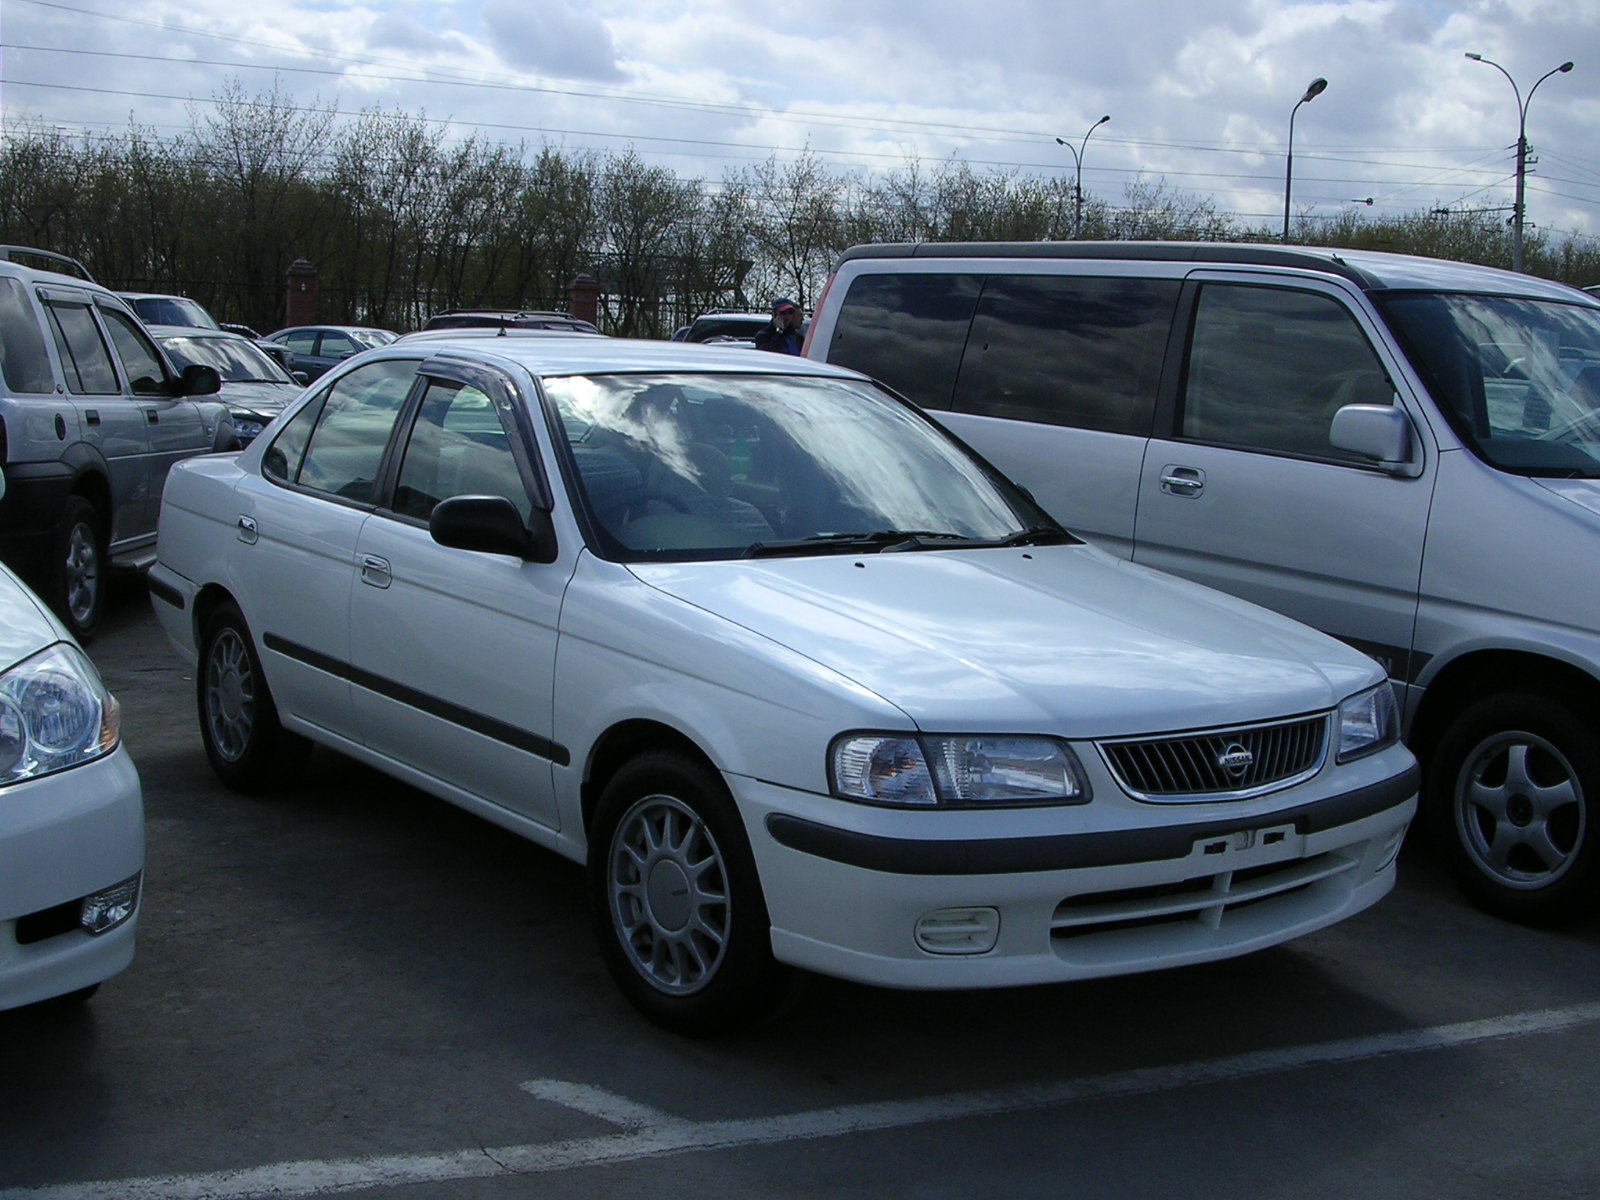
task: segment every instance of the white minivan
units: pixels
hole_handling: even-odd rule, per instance
[[[1408,742],[1425,764],[1427,824],[1463,890],[1485,909],[1519,920],[1550,923],[1594,911],[1600,896],[1600,300],[1572,287],[1478,266],[1351,250],[1175,243],[864,245],[843,254],[811,325],[807,354],[865,371],[906,394],[1029,490],[1055,518],[1116,554],[1226,590],[1307,622],[1380,659],[1402,696]]]

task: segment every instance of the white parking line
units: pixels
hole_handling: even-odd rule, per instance
[[[343,1160],[286,1162],[236,1170],[0,1190],[2,1200],[280,1200],[372,1188],[430,1184],[496,1176],[537,1175],[669,1155],[822,1138],[1067,1105],[1088,1100],[1148,1094],[1320,1066],[1460,1047],[1496,1039],[1551,1033],[1600,1020],[1600,1002],[1489,1019],[1245,1054],[1185,1064],[1139,1069],[1074,1080],[949,1094],[916,1100],[859,1104],[770,1117],[698,1122],[680,1119],[587,1085],[544,1079],[521,1085],[531,1094],[621,1126],[621,1133],[552,1143]]]

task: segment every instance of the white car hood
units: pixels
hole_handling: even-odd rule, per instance
[[[1222,594],[1116,559],[1088,546],[963,551],[951,550],[679,564],[633,564],[642,582],[804,655],[886,699],[927,730],[1053,732],[1066,736],[1095,737],[1218,726],[1323,710],[1384,677],[1373,661],[1314,630]]]
[[[38,599],[8,568],[0,567],[0,671],[7,670],[32,654],[58,641],[67,640],[67,634],[53,615],[46,610]]]

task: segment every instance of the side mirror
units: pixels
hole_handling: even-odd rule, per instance
[[[213,367],[196,363],[183,368],[178,388],[177,394],[184,396],[203,396],[217,394],[221,388],[221,380],[219,372]]]
[[[1396,405],[1353,404],[1342,407],[1334,414],[1329,435],[1330,444],[1337,449],[1360,455],[1390,469],[1398,469],[1409,465],[1411,457],[1412,433],[1410,422],[1404,410]]]
[[[310,381],[308,373],[303,370],[294,370],[290,372],[291,378],[298,384],[302,386],[308,385]]]
[[[430,536],[441,545],[464,550],[511,555],[528,561],[547,563],[555,560],[557,548],[554,526],[549,512],[535,509],[529,526],[525,525],[515,506],[503,496],[453,496],[435,506],[429,518]]]

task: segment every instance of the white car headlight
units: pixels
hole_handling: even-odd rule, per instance
[[[0,786],[72,767],[109,752],[119,743],[120,708],[104,686],[89,659],[76,647],[62,643],[42,651],[0,675]]]
[[[1398,707],[1391,685],[1387,682],[1346,700],[1339,708],[1339,737],[1337,761],[1346,762],[1386,747],[1399,739],[1399,718]]]
[[[830,751],[830,777],[834,793],[844,798],[878,804],[914,807],[1019,806],[1085,802],[1090,798],[1087,780],[1071,749],[1055,739],[1034,736],[952,735],[945,736],[857,733],[837,738]]]

